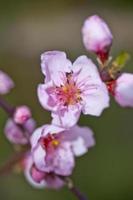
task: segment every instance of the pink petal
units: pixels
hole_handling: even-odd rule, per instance
[[[88,148],[93,147],[95,144],[95,140],[93,136],[93,133],[91,129],[87,127],[81,127],[77,125],[64,132],[62,137],[64,141],[69,141],[71,143],[73,152],[74,152],[75,156],[80,156],[84,154],[88,151]]]
[[[45,170],[46,161],[45,163],[46,152],[42,147],[39,143],[35,149],[32,149],[32,153],[34,162],[37,168],[42,171],[46,171]]]
[[[107,89],[104,83],[100,84],[102,85],[98,85],[93,88],[90,90],[88,90],[88,94],[85,94],[85,92],[82,96],[83,102],[83,106],[82,111],[84,114],[88,114],[96,116],[100,116],[104,109],[108,107],[109,107],[109,97]]]
[[[56,99],[53,94],[54,92],[51,90],[55,89],[53,88],[53,84],[51,80],[50,82],[49,82],[45,84],[39,84],[37,91],[38,96],[40,104],[46,109],[52,111],[58,110],[57,109],[57,103],[58,103]],[[52,91],[52,93],[50,92]]]
[[[128,73],[124,73],[117,79],[116,83],[115,94],[115,99],[117,102],[118,103],[122,106],[125,107],[133,107],[133,74]]]
[[[63,129],[65,128],[57,126],[53,124],[50,124],[48,125],[43,126],[43,129],[42,136],[47,136],[47,134],[50,134],[48,133],[52,134],[59,133],[65,130]]]
[[[55,85],[60,86],[62,83],[63,85],[63,78],[65,73],[71,71],[70,68],[72,65],[70,61],[66,58],[66,54],[64,52],[58,51],[48,51],[41,55],[41,62],[42,72],[45,74],[46,78],[46,82],[52,80],[54,81]]]
[[[84,85],[88,83],[88,84],[93,85],[94,83],[94,85],[98,83],[101,83],[102,82],[97,68],[95,64],[91,61],[92,60],[86,57],[88,56],[83,56],[85,55],[78,57],[74,63],[72,68],[73,72],[77,74],[77,84],[81,87],[84,83]]]
[[[37,128],[33,133],[30,139],[31,145],[33,150],[35,148],[38,143],[38,142],[41,137],[43,132],[44,126]]]
[[[81,106],[79,105],[71,106],[72,105],[68,106],[68,107],[61,110],[56,113],[53,112],[52,115],[53,121],[52,119],[52,124],[53,124],[67,128],[74,126],[77,122],[80,116],[81,110]]]
[[[65,142],[61,144],[61,147],[56,150],[55,153],[53,161],[53,165],[54,171],[56,174],[64,176],[68,176],[72,174],[72,171],[75,165],[74,157],[73,153],[71,149],[71,144],[69,142]]]
[[[25,177],[30,184],[34,187],[37,188],[41,188],[39,189],[44,188],[47,186],[47,185],[44,179],[40,182],[36,182],[33,178],[31,174],[31,169],[33,165],[33,161],[31,156],[29,156],[26,161],[26,164],[24,172]]]

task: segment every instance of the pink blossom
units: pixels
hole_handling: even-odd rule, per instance
[[[53,173],[46,173],[37,169],[33,161],[32,156],[29,155],[26,159],[24,173],[27,180],[33,187],[42,189],[45,188],[59,189],[60,188],[64,185],[64,183],[58,176]]]
[[[93,16],[87,18],[84,23],[82,30],[83,40],[83,42],[87,50],[94,52],[99,55],[102,61],[104,61],[106,58],[107,60],[108,53],[112,44],[112,41],[113,37],[108,26],[103,19],[102,19],[98,16],[97,15],[93,15]]]
[[[104,83],[102,82],[97,69],[93,62],[85,56],[80,56],[73,64],[66,58],[66,54],[64,52],[56,51],[47,52],[42,54],[41,58],[42,62],[41,67],[42,67],[42,71],[46,78],[44,84],[40,84],[38,87],[38,94],[39,100],[42,106],[46,109],[52,111],[53,123],[57,125],[68,127],[72,126],[76,124],[80,116],[81,110],[85,114],[95,115],[96,116],[100,116],[102,112],[105,108],[109,106],[109,101],[108,92],[106,87]]]
[[[24,124],[31,116],[31,112],[29,108],[26,106],[25,105],[17,107],[14,113],[14,121],[19,124]]]
[[[31,138],[32,153],[34,162],[38,170],[48,173],[52,173],[63,176],[68,176],[72,174],[73,169],[75,165],[75,156],[80,156],[87,152],[88,148],[92,147],[95,143],[92,132],[89,128],[85,127],[73,126],[70,130],[66,130],[60,127],[53,125],[46,125],[36,129]]]
[[[115,95],[114,94],[115,99],[117,102],[118,103],[123,107],[133,107],[133,74],[128,73],[124,73],[116,80],[114,93]]]
[[[12,80],[7,74],[2,71],[0,71],[0,94],[3,94],[1,95],[6,94],[14,87],[14,82]]]
[[[12,119],[8,119],[8,121],[6,123],[4,131],[7,138],[11,143],[24,145],[28,143],[27,137],[30,137],[35,128],[36,125],[34,120],[32,119],[27,120],[24,126],[26,128],[24,129],[23,129],[15,123]]]

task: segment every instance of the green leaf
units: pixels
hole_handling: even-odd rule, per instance
[[[119,68],[123,68],[127,62],[130,58],[130,55],[126,52],[121,52],[116,58],[113,62],[113,64],[119,67]]]
[[[130,58],[130,55],[126,52],[121,52],[112,63],[111,66],[110,66],[108,71],[109,71],[110,76],[114,79],[116,78],[118,74],[122,69]]]

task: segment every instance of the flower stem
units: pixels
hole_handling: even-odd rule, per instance
[[[69,190],[76,196],[78,200],[89,200],[84,194],[80,192],[80,190],[76,187],[75,186],[72,180],[68,177],[64,178],[65,177],[61,178],[64,180]]]
[[[84,194],[79,191],[79,189],[74,186],[69,190],[78,198],[76,199],[83,200],[88,200],[88,199]]]

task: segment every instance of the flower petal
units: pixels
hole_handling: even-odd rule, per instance
[[[55,151],[55,155],[53,161],[53,165],[54,169],[53,169],[56,174],[64,176],[68,176],[72,174],[72,171],[75,165],[74,156],[71,148],[71,144],[69,142],[65,142],[61,144],[63,145]]]
[[[101,78],[100,78],[98,70],[94,63],[90,60],[92,59],[87,58],[87,56],[83,56],[85,55],[78,57],[74,63],[73,64],[73,69],[72,67],[73,72],[77,74],[77,84],[81,87],[82,85],[86,85],[88,83],[92,85],[92,84],[96,85],[94,84],[100,83],[102,82]]]
[[[61,110],[56,113],[53,112],[52,115],[53,121],[52,119],[52,124],[54,124],[58,126],[61,126],[67,128],[74,126],[77,122],[80,116],[81,110],[81,106],[79,105],[71,106],[72,105],[68,106],[68,107]]]
[[[115,99],[117,102],[118,103],[122,106],[125,107],[133,107],[133,74],[128,73],[124,73],[117,79],[116,83],[115,94]]]
[[[57,126],[53,124],[50,124],[43,126],[42,136],[47,136],[47,134],[50,134],[48,133],[52,134],[59,133],[64,131],[64,128],[62,127]]]
[[[41,137],[45,126],[40,126],[42,127],[37,128],[33,133],[30,139],[30,141],[32,149],[33,149],[37,146],[38,142]]]
[[[47,185],[44,179],[40,182],[38,183],[32,178],[31,174],[31,170],[33,163],[32,156],[29,156],[26,161],[26,164],[24,172],[25,177],[27,180],[32,186],[36,188],[41,188],[39,189],[47,187]]]
[[[64,83],[63,82],[64,73],[68,72],[68,74],[71,70],[70,67],[72,66],[71,61],[66,58],[66,54],[64,52],[58,51],[50,51],[43,53],[41,56],[41,62],[42,72],[45,74],[46,78],[46,82],[52,80],[54,81],[55,85],[59,86]]]
[[[88,148],[93,147],[95,144],[95,140],[93,136],[93,133],[91,129],[87,127],[81,127],[77,125],[73,127],[66,131],[65,130],[62,137],[64,141],[68,141],[71,142],[73,153],[74,151],[75,156],[80,156],[84,154],[88,151]]]
[[[45,171],[46,161],[45,163],[46,152],[39,143],[36,148],[32,149],[32,153],[34,162],[37,168],[42,171]]]
[[[52,81],[49,82],[45,84],[39,84],[37,91],[39,101],[42,106],[46,109],[51,111],[55,111],[57,108],[57,103],[58,103],[54,95],[53,89],[54,90]]]
[[[88,114],[96,116],[100,116],[104,109],[108,107],[109,107],[109,97],[107,89],[104,83],[100,84],[102,85],[98,85],[94,87],[90,90],[86,91],[89,93],[87,94],[84,93],[82,96],[83,102],[83,106],[82,111],[84,114]]]

